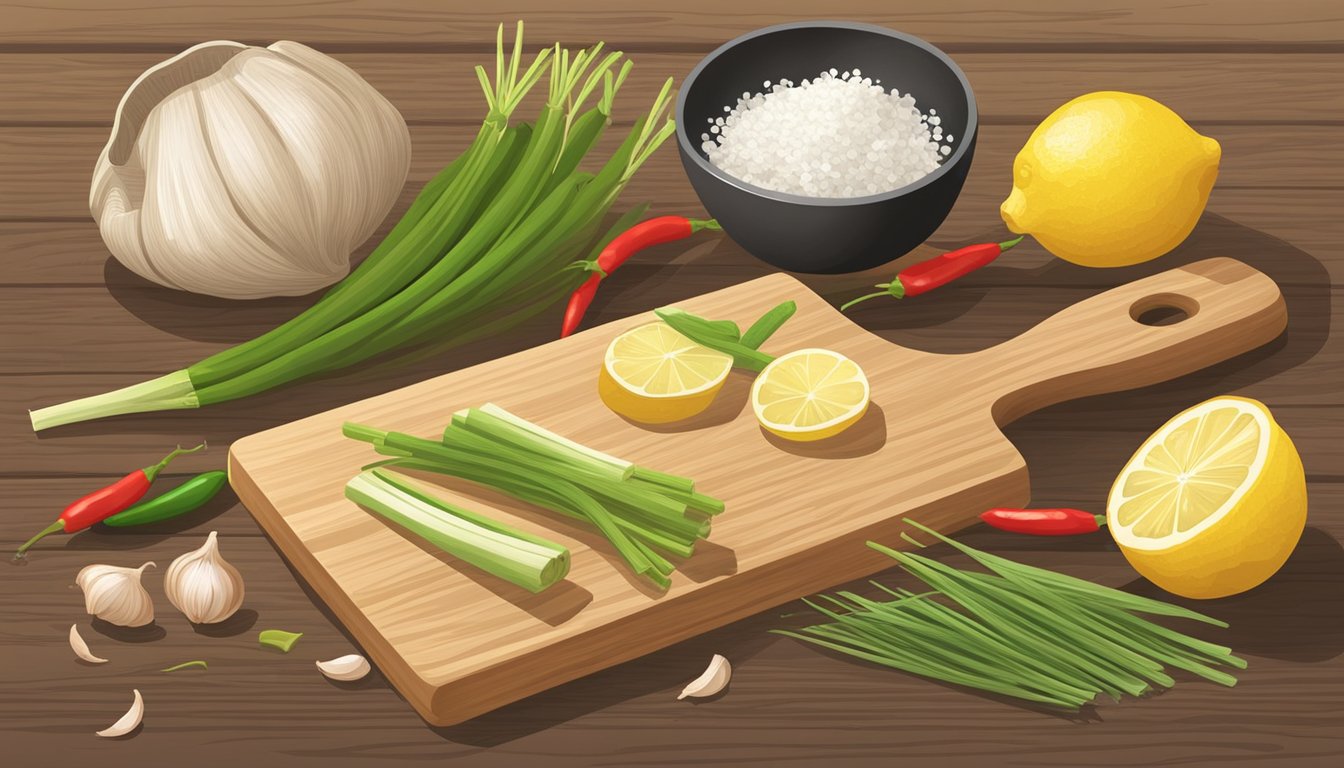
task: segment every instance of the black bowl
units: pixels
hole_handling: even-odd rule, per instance
[[[898,258],[926,240],[950,213],[971,165],[978,128],[977,111],[973,93],[964,73],[946,54],[923,40],[878,26],[829,21],[775,25],[736,38],[709,54],[686,78],[678,95],[676,117],[678,146],[687,175],[710,215],[717,219],[726,233],[753,255],[783,270],[812,273],[843,273],[870,269]],[[863,76],[881,79],[883,87],[914,95],[922,112],[935,108],[945,131],[953,136],[952,151],[939,168],[918,181],[886,193],[854,198],[812,198],[764,189],[735,178],[712,165],[700,148],[710,118],[724,116],[723,106],[734,104],[744,91],[759,92],[766,81],[810,79],[831,68],[862,71]]]

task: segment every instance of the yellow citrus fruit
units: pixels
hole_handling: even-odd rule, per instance
[[[606,405],[618,414],[642,423],[667,423],[691,417],[706,409],[723,385],[733,365],[733,358],[729,355],[697,344],[661,321],[634,328],[619,335],[608,346],[599,379],[599,394]]]
[[[855,362],[836,352],[824,349],[802,349],[778,357],[765,367],[753,384],[751,399],[754,412],[761,426],[778,436],[795,441],[815,441],[838,434],[856,423],[866,412],[870,399],[870,387],[865,374]]]
[[[1106,91],[1087,94],[1064,104],[1038,125],[1014,161],[1012,194],[1001,204],[1001,216],[1012,232],[1031,235],[1054,255],[1076,264],[1095,267],[1125,266],[1153,259],[1175,248],[1189,235],[1203,211],[1217,175],[1221,151],[1219,143],[1194,131],[1170,108],[1143,95]]]
[[[1215,598],[1247,591],[1271,577],[1285,562],[1301,537],[1307,515],[1307,495],[1303,466],[1293,443],[1260,401],[1228,396],[1211,399],[1177,415],[1146,440],[1120,473],[1111,490],[1107,506],[1107,526],[1128,561],[1141,574],[1168,592],[1192,598]]]

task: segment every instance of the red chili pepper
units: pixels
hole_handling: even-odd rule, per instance
[[[908,267],[897,274],[893,282],[875,285],[883,291],[859,297],[842,305],[841,312],[862,301],[881,296],[891,296],[898,299],[918,295],[956,280],[992,262],[1003,252],[1018,244],[1024,238],[1020,236],[1014,239],[1000,243],[986,243],[971,245],[931,258]]]
[[[1095,532],[1106,525],[1105,515],[1098,515],[1075,509],[1062,508],[1032,509],[995,508],[981,514],[981,519],[991,526],[1002,530],[1032,535],[1061,536]]]
[[[611,240],[593,261],[580,263],[594,273],[571,295],[563,320],[561,338],[568,336],[575,331],[592,301],[600,281],[620,266],[632,255],[648,247],[684,239],[703,229],[719,230],[720,226],[714,219],[700,220],[677,216],[662,216],[640,222]]]
[[[144,496],[160,472],[177,456],[206,448],[206,444],[202,443],[194,448],[184,449],[179,446],[156,464],[132,472],[113,483],[90,493],[68,505],[55,522],[23,544],[16,553],[15,559],[22,558],[28,549],[47,535],[58,532],[73,533],[83,530],[129,507]]]

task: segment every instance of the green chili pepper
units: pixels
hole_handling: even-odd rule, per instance
[[[142,502],[104,520],[102,524],[113,527],[129,527],[167,520],[198,509],[212,499],[227,482],[227,473],[223,471],[212,471],[195,476],[182,484],[148,501]]]

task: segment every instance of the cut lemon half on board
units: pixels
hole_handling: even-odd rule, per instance
[[[751,394],[752,407],[761,426],[775,435],[794,441],[814,441],[837,435],[857,422],[867,410],[870,399],[869,383],[861,368],[852,360],[834,351],[823,349],[802,349],[778,357],[764,368],[754,383]]]
[[[1293,443],[1261,402],[1231,396],[1212,399],[1182,412],[1149,437],[1122,470],[1110,492],[1107,507],[1108,528],[1129,562],[1138,572],[1168,592],[1192,598],[1212,598],[1241,593],[1265,581],[1281,567],[1296,546],[1305,525],[1307,502],[1304,468]]]
[[[706,410],[722,387],[732,367],[733,359],[730,355],[697,344],[661,321],[634,328],[619,335],[608,345],[599,379],[599,394],[606,405],[618,414],[642,423],[667,423],[685,419]]]

